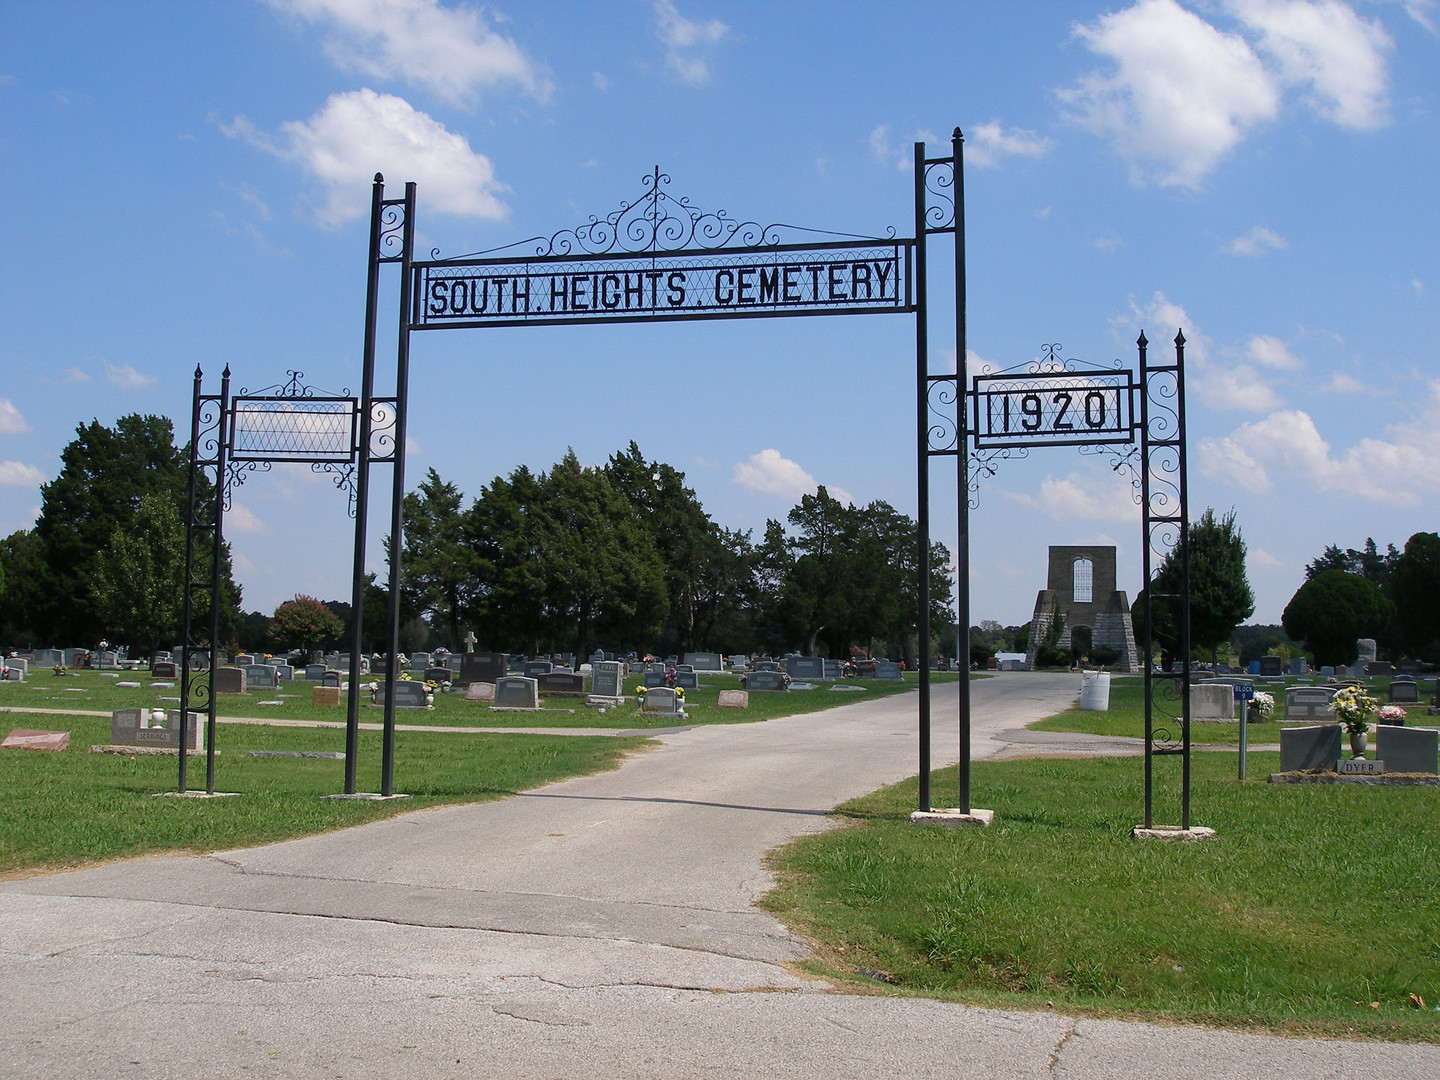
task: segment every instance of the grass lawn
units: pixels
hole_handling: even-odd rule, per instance
[[[178,701],[162,702],[163,697],[179,698],[179,686],[154,688],[148,674],[126,673],[118,680],[88,670],[59,678],[44,670],[29,674],[25,683],[0,683],[0,711],[7,707],[103,711],[137,707],[178,709]],[[633,702],[602,714],[585,706],[583,698],[544,697],[540,714],[493,711],[485,704],[465,701],[463,693],[436,693],[433,710],[396,710],[397,724],[487,727],[604,727],[621,729],[673,726],[674,720],[642,717]],[[829,683],[816,683],[817,689],[752,693],[748,710],[720,709],[717,702],[720,689],[739,689],[738,675],[701,675],[702,690],[687,692],[687,721],[692,724],[755,722],[913,690],[918,684],[918,674],[909,673],[899,682],[860,678],[843,681],[862,689],[854,692],[832,691]],[[346,708],[311,705],[311,682],[283,682],[277,691],[256,690],[242,695],[218,695],[219,716],[345,722]],[[367,692],[360,714],[361,723],[381,723],[384,709],[371,706]],[[932,673],[932,683],[958,680],[957,673]],[[625,679],[626,692],[632,696],[642,678],[636,676]],[[23,714],[11,714],[17,726],[44,726],[39,724],[27,725]],[[117,688],[117,681],[141,682],[140,688]],[[260,705],[262,701],[279,701],[279,705]],[[223,749],[224,733],[216,745]]]
[[[242,792],[241,798],[206,800],[151,797],[176,788],[177,760],[172,756],[123,756],[89,753],[89,746],[109,742],[109,719],[58,716],[16,717],[10,726],[71,732],[71,747],[64,753],[0,750],[0,875],[35,868],[55,869],[101,860],[167,850],[204,851],[248,846],[346,827],[432,805],[495,800],[553,780],[615,768],[642,739],[400,732],[396,739],[395,788],[413,797],[384,803],[318,798],[343,790],[343,760],[248,757],[246,750],[340,750],[343,733],[329,730],[251,726],[222,727],[216,766],[216,790]],[[380,790],[380,733],[361,732],[358,780],[361,791]],[[190,758],[188,786],[205,788],[205,760]]]
[[[1112,677],[1108,712],[1083,711],[1076,707],[1048,718],[1027,725],[1030,729],[1045,731],[1076,732],[1144,738],[1144,676]],[[1192,744],[1219,744],[1239,747],[1239,722],[1204,722],[1191,723]],[[1247,743],[1278,743],[1280,727],[1297,726],[1274,721],[1257,722],[1252,718],[1247,725]],[[1257,689],[1265,689],[1276,698],[1276,714],[1283,713],[1284,691],[1280,683],[1267,687],[1257,685]],[[1180,727],[1176,721],[1171,729],[1178,740]],[[1307,720],[1299,724],[1314,724]]]
[[[1270,785],[1261,780],[1237,782],[1229,755],[1200,754],[1193,759],[1193,823],[1216,827],[1219,837],[1197,845],[1136,841],[1127,835],[1143,814],[1140,759],[1032,760],[973,765],[977,803],[997,812],[990,829],[949,830],[908,824],[918,793],[915,779],[848,803],[837,812],[847,827],[795,841],[771,858],[779,883],[763,905],[818,943],[811,971],[885,990],[878,977],[904,992],[1002,1007],[1044,1007],[1090,1015],[1157,1018],[1300,1034],[1440,1041],[1440,799],[1435,788]],[[1178,770],[1172,758],[1157,770],[1156,822],[1178,821]],[[1252,758],[1252,776],[1278,768],[1278,755],[1261,753]],[[936,791],[953,784],[953,770],[934,773]]]

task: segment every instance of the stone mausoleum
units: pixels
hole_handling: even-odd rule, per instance
[[[1044,641],[1057,614],[1063,618],[1063,628],[1056,643],[1060,648],[1072,648],[1078,637],[1090,637],[1091,648],[1112,649],[1119,657],[1110,667],[1118,671],[1135,672],[1142,670],[1126,593],[1116,588],[1116,548],[1103,546],[1050,546],[1047,587],[1038,593],[1027,646],[1027,667],[1033,669],[1038,648]]]

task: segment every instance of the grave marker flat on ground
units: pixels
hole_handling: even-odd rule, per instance
[[[24,749],[53,752],[68,751],[70,740],[69,732],[58,732],[22,729],[13,729],[0,744],[0,748]]]

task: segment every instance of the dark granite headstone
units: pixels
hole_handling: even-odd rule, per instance
[[[1284,669],[1284,661],[1278,656],[1261,656],[1259,660],[1259,670],[1258,674],[1262,677],[1279,677],[1283,675]]]
[[[824,678],[824,659],[817,657],[791,656],[785,660],[785,669],[792,678],[810,680]]]
[[[667,685],[666,677],[664,671],[647,671],[643,677],[643,686],[647,688],[658,687],[663,687]]]
[[[167,679],[172,680],[179,677],[179,665],[172,661],[158,661],[152,663],[150,670],[151,678]]]
[[[1437,774],[1440,770],[1440,729],[1430,728],[1408,728],[1389,725],[1379,725],[1376,730],[1375,758],[1384,762],[1386,772]]]
[[[395,684],[395,708],[422,709],[427,707],[426,695],[427,691],[425,685],[421,682],[410,680],[398,680]],[[372,695],[372,704],[384,704],[387,685],[382,683]]]
[[[448,667],[437,667],[431,666],[424,669],[423,677],[425,682],[429,682],[434,681],[437,685],[442,684],[451,680],[452,673]]]
[[[685,653],[684,659],[685,663],[691,666],[693,670],[711,672],[721,671],[723,666],[723,658],[720,653],[706,652]]]
[[[777,672],[781,670],[781,666],[778,662],[771,660],[758,660],[753,665],[753,670],[756,672],[764,671]]]
[[[304,670],[304,677],[306,681],[318,682],[322,681],[327,670],[328,670],[324,664],[312,664],[306,666]]]
[[[538,690],[543,694],[585,694],[584,675],[572,672],[549,671],[535,676]]]
[[[325,687],[340,687],[348,685],[348,672],[327,670],[321,673],[320,683]]]
[[[878,661],[875,666],[874,677],[878,679],[899,680],[904,678],[899,663],[891,661]]]
[[[1389,702],[1400,704],[1419,704],[1419,684],[1412,679],[1403,679],[1397,678],[1389,686]]]
[[[457,681],[466,685],[477,682],[496,683],[501,678],[506,676],[510,670],[510,660],[507,654],[490,652],[484,653],[468,653],[463,655],[459,676]]]
[[[751,672],[746,679],[745,684],[746,691],[787,691],[787,685],[781,673],[777,670],[766,669]]]
[[[1322,725],[1280,729],[1280,772],[1286,772],[1319,769],[1332,769],[1341,754],[1341,724]]]
[[[1364,665],[1364,674],[1368,677],[1387,677],[1392,676],[1395,672],[1395,668],[1391,663],[1383,661],[1372,661]]]
[[[215,693],[240,694],[246,693],[247,688],[245,670],[237,667],[218,667],[213,674]]]
[[[690,690],[699,689],[699,684],[698,672],[693,671],[683,671],[677,670],[674,685],[678,688]]]
[[[842,674],[840,661],[836,660],[826,659],[824,662],[824,671],[823,678],[827,680],[835,680],[840,678]]]
[[[523,676],[511,676],[507,675],[500,678],[496,683],[495,706],[500,707],[533,708],[538,710],[539,704],[538,685],[536,679]]]

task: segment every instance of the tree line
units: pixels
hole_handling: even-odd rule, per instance
[[[706,513],[684,473],[663,462],[647,460],[634,441],[599,467],[582,466],[572,450],[545,472],[535,473],[523,465],[489,482],[471,502],[432,468],[405,500],[401,584],[404,608],[420,615],[450,649],[460,648],[466,629],[475,631],[480,647],[531,652],[572,651],[736,651],[777,653],[794,647],[815,655],[848,656],[852,647],[915,658],[919,527],[883,500],[863,506],[845,505],[820,487],[789,510],[785,523],[768,519],[761,537],[719,525]],[[931,628],[936,643],[953,642],[952,571],[947,548],[931,544]]]

